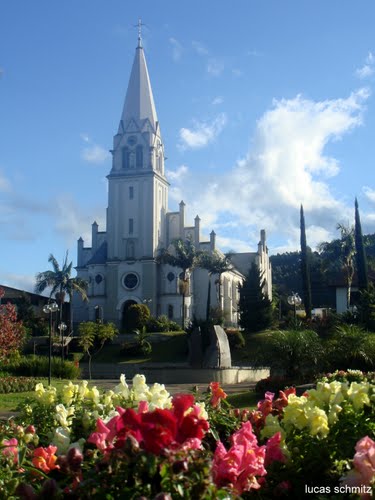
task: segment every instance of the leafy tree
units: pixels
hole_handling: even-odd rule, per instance
[[[233,265],[230,260],[231,256],[231,253],[228,253],[223,256],[216,250],[211,253],[205,252],[201,254],[199,261],[199,266],[208,271],[208,290],[207,294],[206,317],[206,321],[210,321],[211,305],[211,282],[212,276],[216,275],[218,276],[216,282],[218,286],[218,304],[221,309],[221,275],[224,273],[233,269]]]
[[[158,263],[168,264],[174,267],[180,268],[182,271],[180,275],[180,290],[182,297],[182,327],[185,328],[185,298],[189,291],[189,273],[199,266],[201,252],[197,251],[191,240],[184,240],[179,238],[172,241],[170,248],[161,250],[157,259]]]
[[[61,268],[55,257],[51,253],[48,260],[52,265],[53,270],[48,270],[37,274],[36,279],[35,292],[40,294],[41,293],[48,288],[51,288],[50,297],[55,297],[60,307],[60,324],[62,321],[62,311],[65,300],[65,296],[68,295],[71,306],[73,295],[75,292],[80,294],[81,298],[86,302],[88,299],[87,294],[88,282],[78,277],[71,277],[71,274],[73,265],[72,261],[68,264],[68,253],[67,251]],[[72,331],[72,322],[71,309],[70,312],[70,318],[69,322]]]
[[[358,283],[359,290],[367,290],[369,286],[367,261],[363,238],[360,217],[358,206],[357,197],[355,200],[355,240],[356,260]]]
[[[25,330],[21,321],[17,321],[17,316],[16,307],[10,303],[0,305],[0,362],[3,362],[7,360],[21,348],[25,340]],[[5,293],[4,290],[0,287],[0,302]]]
[[[111,340],[118,334],[118,330],[113,323],[85,322],[81,322],[78,329],[79,335],[78,344],[88,356],[89,360],[89,377],[91,381],[91,367],[92,357],[100,352],[104,346],[106,342]]]
[[[311,318],[312,302],[311,293],[310,274],[309,261],[309,257],[306,240],[305,221],[303,207],[301,204],[300,213],[300,231],[301,253],[301,271],[303,291],[304,305],[307,320]]]
[[[126,314],[126,322],[128,330],[134,330],[138,329],[141,330],[145,327],[151,316],[149,308],[144,304],[133,304],[127,309]]]
[[[272,318],[273,314],[272,303],[264,292],[265,280],[261,276],[259,269],[255,263],[252,264],[245,279],[239,289],[240,293],[239,306],[240,319],[239,320],[240,325],[248,332],[257,332],[268,327],[272,324]]]

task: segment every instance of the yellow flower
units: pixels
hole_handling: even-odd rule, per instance
[[[370,399],[368,394],[370,385],[368,382],[356,383],[358,382],[352,382],[348,390],[348,395],[349,399],[353,404],[354,410],[358,410],[362,409],[364,405],[370,406]]]
[[[328,419],[326,414],[324,410],[315,406],[310,406],[306,408],[306,414],[308,421],[308,427],[309,425],[311,435],[319,435],[323,437],[327,436],[329,432]]]
[[[70,405],[78,391],[78,385],[73,384],[70,380],[69,385],[64,385],[62,392],[62,400],[64,404]]]
[[[307,398],[303,396],[299,397],[291,393],[288,398],[288,406],[285,407],[284,412],[284,417],[283,421],[286,426],[290,425],[302,429],[306,427],[308,421],[305,412],[305,407],[307,402]]]
[[[282,432],[281,433],[283,439],[285,435],[285,430],[281,427],[278,417],[271,414],[267,415],[267,416],[265,420],[265,425],[261,432],[261,437],[263,438],[267,438],[272,436],[278,432]]]

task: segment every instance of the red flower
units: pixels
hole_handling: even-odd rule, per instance
[[[41,470],[47,474],[53,469],[60,468],[56,463],[57,457],[54,453],[57,451],[57,447],[51,445],[46,448],[40,447],[34,450],[33,454],[32,463],[35,467]]]
[[[212,407],[216,408],[220,403],[221,399],[226,399],[227,395],[221,387],[219,382],[211,382],[209,386],[210,388],[211,394],[212,394],[210,402],[212,406]]]
[[[271,462],[276,461],[285,462],[286,458],[283,452],[280,447],[281,437],[281,433],[278,431],[275,435],[268,439],[266,445],[265,466],[267,467]]]
[[[1,444],[3,446],[2,453],[5,456],[13,457],[13,462],[16,463],[18,462],[18,442],[16,438],[12,438],[8,440],[4,439]]]

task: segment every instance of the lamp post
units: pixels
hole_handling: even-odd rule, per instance
[[[49,362],[48,381],[49,387],[51,384],[52,361],[52,315],[53,313],[58,311],[59,307],[57,303],[55,302],[50,303],[52,304],[46,304],[43,308],[43,312],[50,315],[49,324]]]
[[[60,330],[61,342],[61,360],[64,361],[64,333],[67,328],[67,325],[63,322],[61,322],[58,326],[59,332]]]
[[[102,323],[103,321],[103,308],[101,305],[97,305],[94,307],[95,313],[95,321],[98,323]]]
[[[294,308],[294,321],[296,318],[296,310],[297,306],[301,305],[302,301],[302,300],[298,293],[296,293],[292,292],[292,293],[288,298],[287,300],[289,305],[292,305]]]

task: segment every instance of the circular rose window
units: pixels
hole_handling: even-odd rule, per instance
[[[129,273],[127,274],[126,274],[123,280],[124,286],[128,289],[133,289],[137,287],[139,283],[139,279],[137,275],[134,273]]]

